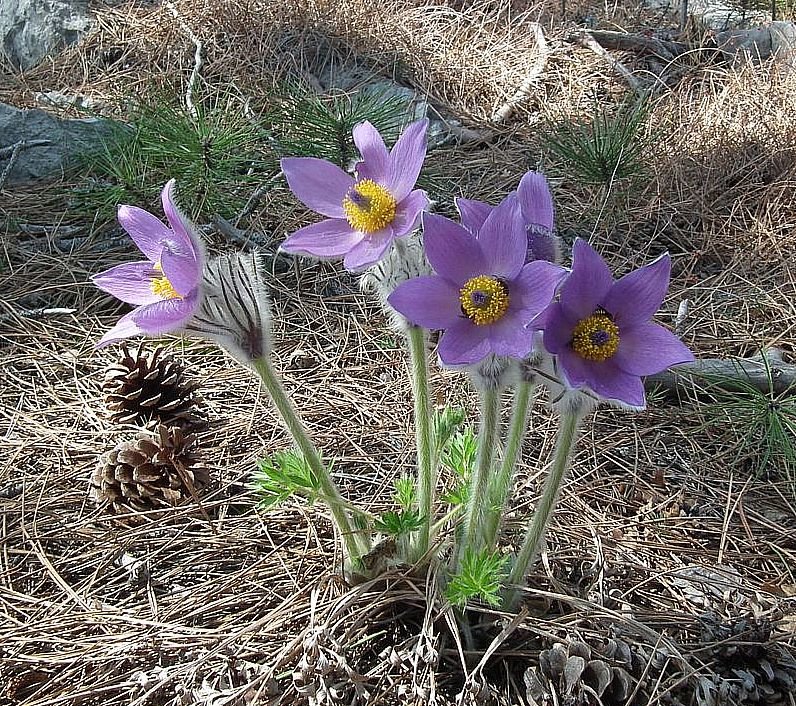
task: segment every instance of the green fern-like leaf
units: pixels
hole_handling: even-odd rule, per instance
[[[475,597],[493,606],[499,606],[501,601],[500,592],[507,575],[506,568],[507,558],[493,552],[473,552],[468,549],[465,553],[459,571],[451,577],[445,591],[447,599],[454,605],[463,605]]]
[[[260,506],[265,509],[276,506],[294,494],[300,494],[311,502],[318,496],[321,488],[310,467],[301,453],[294,450],[275,453],[259,462],[258,469],[254,475],[254,488],[260,496]]]

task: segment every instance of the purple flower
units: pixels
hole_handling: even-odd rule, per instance
[[[386,253],[394,239],[405,235],[414,229],[420,214],[429,204],[424,190],[413,190],[426,154],[426,133],[428,120],[424,119],[408,125],[392,149],[388,151],[380,134],[368,121],[360,124],[353,129],[353,139],[363,158],[356,166],[356,179],[332,163],[316,158],[286,158],[281,160],[281,166],[291,190],[306,206],[329,218],[300,229],[288,237],[282,245],[282,251],[311,255],[325,260],[343,256],[345,268],[352,271],[361,270],[379,261]]]
[[[137,307],[121,318],[116,325],[101,338],[96,347],[101,347],[122,339],[139,334],[158,335],[183,328],[195,311],[200,301],[200,287],[203,265],[203,255],[200,241],[191,223],[174,204],[173,195],[175,180],[170,180],[162,190],[162,203],[170,228],[149,212],[136,207],[123,205],[118,208],[118,220],[148,260],[118,265],[91,278],[96,286],[123,301]]]
[[[550,302],[564,273],[562,268],[546,261],[524,262],[527,246],[521,213],[515,197],[511,195],[488,215],[479,229],[478,237],[449,219],[428,213],[423,215],[424,238],[427,258],[436,274],[414,278],[400,284],[388,298],[390,305],[412,323],[431,329],[444,329],[438,350],[441,361],[448,365],[465,365],[477,363],[489,355],[523,358],[533,347],[533,330],[527,326]]]
[[[554,212],[552,196],[545,177],[539,172],[529,171],[522,178],[516,193],[527,235],[527,247],[526,262],[537,260],[545,260],[551,262],[558,262],[560,256],[557,238],[554,234]],[[481,201],[457,198],[456,203],[464,227],[477,235],[486,219],[494,207]]]
[[[543,315],[545,321],[543,341],[546,349],[556,356],[566,384],[572,388],[588,388],[601,398],[641,409],[645,407],[645,396],[641,376],[653,374],[677,364],[692,361],[694,357],[681,341],[666,329],[649,321],[660,305],[668,289],[671,265],[670,257],[665,254],[650,264],[626,275],[615,282],[605,262],[586,241],[579,239],[574,244],[572,270],[561,286],[559,300],[551,305]]]

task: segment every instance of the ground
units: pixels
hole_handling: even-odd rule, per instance
[[[105,453],[136,431],[109,422],[102,392],[105,369],[119,356],[118,348],[95,350],[93,345],[124,309],[90,285],[88,276],[135,256],[112,222],[73,206],[82,178],[78,172],[49,183],[4,186],[0,199],[4,223],[0,237],[0,702],[38,704],[455,703],[563,703],[597,703],[578,674],[550,671],[551,651],[559,641],[570,660],[587,643],[593,661],[605,660],[612,683],[603,703],[711,703],[793,703],[795,501],[788,454],[761,456],[760,433],[726,396],[687,395],[677,402],[655,392],[645,413],[601,410],[589,420],[540,563],[534,568],[519,619],[474,605],[472,642],[460,638],[452,613],[436,593],[436,578],[398,570],[377,581],[350,587],[341,579],[333,532],[323,506],[290,501],[265,515],[249,483],[257,459],[291,444],[255,377],[209,344],[172,338],[162,342],[200,385],[202,413],[209,422],[199,441],[214,481],[199,511],[190,503],[153,521],[127,526],[113,520],[89,495],[89,477]],[[566,261],[575,236],[588,237],[617,272],[629,271],[668,249],[673,259],[673,284],[657,319],[672,327],[683,299],[690,303],[677,331],[698,357],[748,357],[774,347],[788,360],[796,339],[796,285],[791,264],[796,248],[796,74],[779,64],[732,65],[696,52],[675,61],[654,81],[639,131],[638,174],[592,182],[550,145],[557,126],[615,110],[632,90],[602,57],[567,40],[587,23],[649,34],[677,21],[632,5],[388,0],[229,2],[186,0],[163,6],[141,2],[98,6],[98,26],[81,43],[27,74],[0,79],[0,99],[32,106],[36,92],[57,89],[115,107],[155,86],[185,91],[194,68],[195,46],[185,27],[203,42],[202,86],[225,86],[260,112],[283,80],[353,63],[419,91],[441,115],[480,135],[432,150],[427,166],[438,211],[450,214],[453,195],[496,202],[515,187],[527,168],[543,166],[551,181]],[[272,278],[274,362],[319,447],[334,464],[344,494],[374,511],[390,508],[393,478],[414,466],[411,390],[404,347],[377,303],[338,264],[275,261]],[[510,547],[537,497],[554,439],[555,417],[539,402],[526,443],[505,544]],[[309,214],[277,183],[239,225],[271,250]],[[474,420],[476,396],[462,373],[433,369],[435,403],[463,406]],[[533,23],[540,22],[550,51],[542,72],[506,121],[491,117],[519,88],[539,59]],[[645,80],[655,70],[638,55],[614,54]],[[230,247],[208,230],[211,251]],[[691,27],[690,42],[708,41]],[[35,316],[37,308],[70,310]]]

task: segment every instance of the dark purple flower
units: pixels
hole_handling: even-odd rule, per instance
[[[510,196],[487,216],[479,230],[478,237],[449,219],[428,213],[422,215],[426,257],[436,274],[414,278],[400,284],[388,298],[390,305],[412,323],[426,328],[444,330],[438,350],[441,361],[448,365],[465,365],[477,363],[490,354],[522,359],[533,347],[533,330],[527,326],[550,302],[558,284],[564,275],[562,268],[543,260],[525,264],[526,239],[520,210],[515,197]]]
[[[324,259],[343,257],[346,269],[354,271],[363,269],[379,261],[385,254],[395,238],[403,237],[415,228],[420,214],[429,204],[424,190],[413,190],[426,154],[427,119],[409,124],[389,153],[376,128],[368,122],[357,125],[353,132],[354,141],[363,158],[356,166],[356,179],[332,163],[316,158],[286,158],[281,160],[281,166],[291,190],[307,207],[329,218],[300,229],[288,237],[282,245],[283,251],[310,255]]]
[[[114,327],[103,335],[96,347],[101,347],[122,339],[139,334],[158,335],[183,328],[199,305],[203,262],[203,254],[200,240],[192,225],[174,203],[173,196],[175,181],[171,179],[162,190],[162,204],[170,228],[149,212],[136,207],[123,205],[118,208],[118,220],[148,260],[123,264],[91,277],[96,286],[123,301],[136,306],[134,310],[122,317]]]
[[[558,262],[560,256],[557,238],[554,234],[554,211],[552,197],[545,177],[539,172],[529,171],[522,178],[516,194],[520,207],[527,237],[526,263],[535,260],[545,260],[551,262]],[[459,198],[454,201],[460,214],[462,225],[468,230],[477,235],[484,222],[494,207],[481,201]]]
[[[641,376],[653,374],[677,364],[692,361],[694,357],[681,341],[666,329],[649,320],[660,306],[668,289],[671,266],[670,257],[665,254],[650,264],[626,275],[616,281],[600,255],[584,240],[578,239],[574,244],[572,270],[561,285],[559,301],[552,304],[542,316],[545,322],[543,340],[546,350],[557,356],[558,366],[564,377],[564,382],[571,388],[587,388],[603,399],[621,403],[634,408],[645,408],[645,396]]]

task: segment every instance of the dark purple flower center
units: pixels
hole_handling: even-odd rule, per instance
[[[366,209],[370,206],[371,200],[368,196],[362,194],[355,188],[350,190],[347,197],[354,205],[361,209]]]
[[[472,293],[470,298],[472,303],[475,307],[481,308],[485,306],[488,302],[490,298],[490,294],[481,290],[477,290]]]

